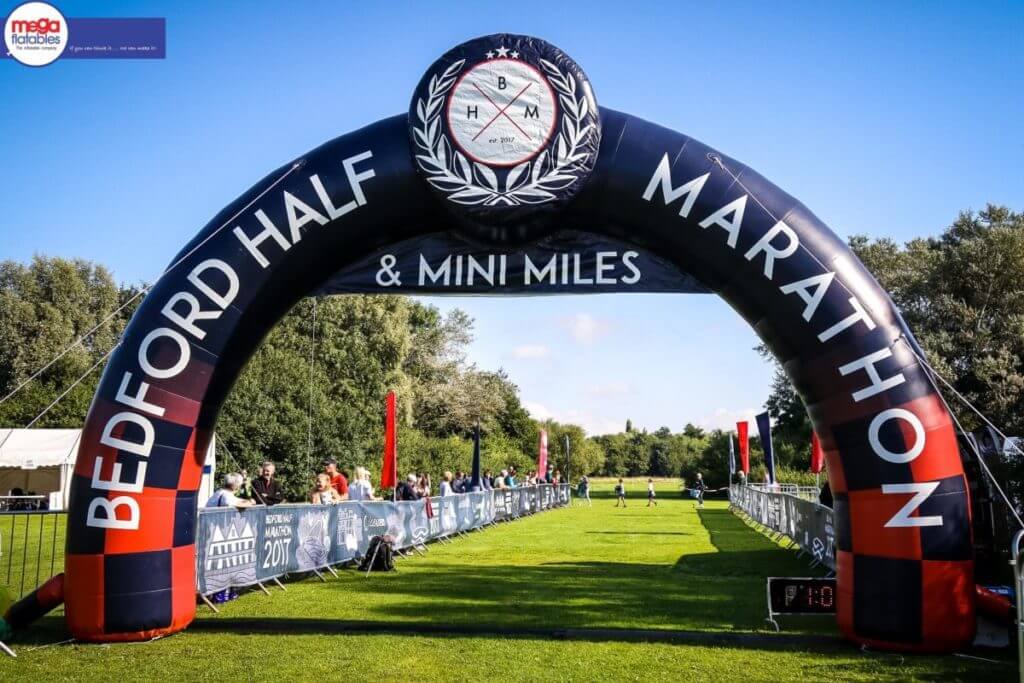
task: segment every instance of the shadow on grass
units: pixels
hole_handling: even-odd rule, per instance
[[[510,627],[506,625],[385,622],[370,620],[346,620],[315,618],[293,618],[232,617],[197,621],[191,630],[207,633],[315,635],[332,634],[402,634],[454,638],[472,637],[491,638],[495,636],[524,639],[550,638],[594,642],[654,642],[676,644],[726,646],[749,648],[828,648],[853,651],[852,647],[835,637],[822,635],[692,631],[688,630],[610,628],[534,627]]]
[[[332,616],[367,629],[370,623],[385,631],[395,623],[435,629],[481,628],[490,633],[588,629],[621,633],[637,629],[756,632],[764,629],[764,577],[803,569],[794,557],[744,525],[728,511],[702,509],[700,518],[710,535],[717,551],[683,555],[674,563],[629,562],[629,546],[622,546],[622,560],[575,560],[543,562],[539,564],[485,564],[449,563],[438,557],[418,562],[412,571],[366,577],[345,571],[341,580],[317,588],[336,593],[319,604],[316,615],[329,621]],[[683,532],[641,532],[653,535],[690,535]],[[304,613],[291,610],[287,616],[305,617]],[[832,635],[835,629],[827,627],[821,630]],[[217,622],[231,617],[212,617]]]
[[[662,536],[687,536],[692,535],[686,532],[670,531],[588,531],[584,534],[607,535],[612,535],[635,536],[643,535]]]
[[[795,552],[787,552],[764,535],[750,528],[738,517],[726,509],[703,508],[696,510],[717,552],[711,553],[682,555],[676,564],[676,570],[682,573],[715,576],[740,576],[757,577],[763,581],[767,576],[810,575],[809,565],[798,558]],[[760,598],[764,598],[762,582]]]
[[[468,565],[444,563],[440,558],[425,558],[406,571],[365,577],[354,571],[343,571],[341,579],[309,587],[309,610],[302,610],[300,593],[277,604],[266,602],[265,614],[202,616],[189,630],[204,635],[414,635],[448,639],[475,638],[549,639],[589,642],[655,642],[686,646],[708,646],[753,652],[796,651],[808,653],[799,670],[807,678],[835,677],[835,657],[844,658],[841,671],[849,675],[906,676],[902,658],[890,655],[860,655],[826,624],[812,632],[791,631],[778,634],[761,631],[765,611],[764,580],[769,575],[808,574],[805,564],[744,524],[727,510],[709,508],[697,511],[716,552],[689,554],[663,564],[620,561],[566,561],[527,565]],[[947,680],[968,676],[981,681],[988,666],[950,659],[906,657],[916,679]],[[21,645],[55,644],[66,637],[61,619],[47,618],[17,641]],[[1006,665],[988,674],[1005,675]]]

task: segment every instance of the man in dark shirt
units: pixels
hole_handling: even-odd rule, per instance
[[[258,504],[271,505],[275,505],[284,501],[284,497],[280,492],[274,475],[276,470],[275,464],[270,461],[266,461],[261,464],[260,476],[251,483],[253,500]]]
[[[825,485],[821,489],[819,495],[819,503],[826,507],[832,508],[834,503],[833,496],[829,483],[826,479]]]
[[[416,475],[410,473],[405,482],[399,484],[396,492],[396,496],[399,501],[414,501],[419,499],[419,495],[415,492],[415,487],[417,480]]]

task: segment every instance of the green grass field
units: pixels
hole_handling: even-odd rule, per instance
[[[340,578],[295,580],[268,596],[256,591],[222,607],[218,616],[204,606],[188,631],[150,643],[102,646],[54,643],[67,639],[60,618],[48,618],[14,644],[20,657],[0,659],[0,680],[86,679],[377,680],[381,679],[477,681],[488,678],[519,680],[678,680],[692,675],[715,681],[852,680],[1013,680],[1016,662],[993,663],[956,657],[920,657],[865,653],[839,639],[831,618],[788,618],[780,635],[764,629],[765,575],[808,575],[804,562],[745,525],[718,500],[697,511],[694,501],[680,499],[676,481],[659,481],[659,507],[647,509],[642,482],[631,482],[628,508],[616,510],[608,481],[597,484],[592,508],[576,505],[480,531],[446,545],[433,544],[427,556],[399,560],[398,573],[365,576],[351,569],[340,570]]]

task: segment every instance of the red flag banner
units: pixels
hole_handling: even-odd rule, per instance
[[[749,474],[749,456],[748,421],[737,422],[737,433],[739,445],[740,465],[744,474]]]
[[[397,483],[397,474],[396,411],[396,396],[394,392],[388,392],[386,400],[385,442],[383,464],[381,474],[380,488],[394,488]]]
[[[814,473],[819,473],[822,471],[824,463],[824,454],[817,434],[812,429],[812,439],[811,452],[810,471]]]
[[[546,475],[548,454],[548,439],[546,430],[541,430],[537,469],[537,477],[542,478]]]

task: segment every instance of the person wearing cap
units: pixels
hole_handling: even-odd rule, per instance
[[[340,500],[347,500],[349,496],[347,477],[343,473],[338,471],[336,459],[328,458],[323,461],[322,465],[324,469],[324,473],[330,478],[331,485],[337,494]]]
[[[415,489],[417,482],[417,476],[414,474],[408,474],[406,481],[399,485],[396,492],[397,499],[401,501],[414,501],[419,499],[419,495],[417,494]]]

